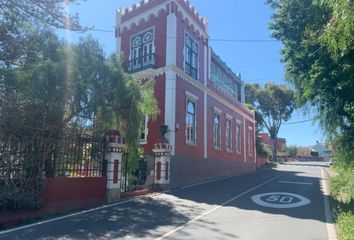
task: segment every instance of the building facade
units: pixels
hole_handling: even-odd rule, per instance
[[[329,161],[332,155],[332,150],[324,144],[317,141],[315,145],[312,148],[311,152],[313,152],[317,153],[317,156],[322,157],[325,161]]]
[[[271,153],[273,148],[274,141],[273,141],[268,133],[261,133],[257,136],[261,139],[263,146],[265,146],[267,150]],[[286,139],[284,138],[277,138],[277,148],[278,152],[284,152],[286,147]]]
[[[214,52],[209,45],[208,24],[206,19],[200,16],[187,0],[144,0],[129,9],[121,8],[117,10],[116,28],[117,50],[125,60],[124,67],[138,82],[155,81],[155,94],[160,110],[159,116],[153,120],[146,118],[140,140],[146,155],[152,155],[152,149],[160,137],[160,125],[168,126],[166,137],[172,148],[170,170],[171,185],[179,185],[212,178],[254,171],[256,167],[255,134],[255,121],[254,112],[244,108],[244,95],[243,84],[239,75],[232,72],[226,65]]]

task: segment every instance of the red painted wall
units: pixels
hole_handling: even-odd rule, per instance
[[[273,147],[273,141],[271,139],[269,134],[267,133],[262,133],[258,135],[261,139],[263,144],[267,146],[267,147],[271,152],[271,150]],[[278,138],[277,140],[277,144],[278,152],[284,151],[286,146],[286,139],[282,138]]]
[[[152,28],[154,29],[154,35],[155,53],[157,56],[157,67],[162,67],[166,65],[166,37],[167,24],[166,13],[165,11],[161,11],[158,17],[150,16],[147,21],[141,22],[138,26],[134,25],[131,29],[120,32],[121,40],[121,50],[123,53],[126,61],[129,59],[131,38],[137,34]],[[164,74],[159,76],[155,77],[155,84],[154,89],[155,93],[155,97],[157,101],[160,113],[155,120],[149,119],[148,123],[148,127],[147,144],[142,145],[144,148],[145,154],[152,154],[153,144],[160,138],[160,134],[159,129],[160,125],[164,124],[164,118],[165,110],[164,112],[165,100],[165,78]],[[152,3],[144,6],[145,11],[147,7],[155,6],[160,1],[155,1]],[[128,15],[123,19],[125,20],[129,18]],[[140,9],[139,11],[134,11],[134,13],[140,13]],[[131,13],[129,16],[133,16]]]
[[[247,162],[256,164],[256,159],[255,152],[256,154],[255,143],[255,127],[253,123],[246,119],[246,154],[246,160]],[[251,142],[253,146],[252,151],[253,149],[251,156],[249,153],[248,139],[249,137],[249,131],[253,131],[252,132],[252,135]],[[250,129],[251,127],[251,130]]]
[[[267,158],[265,157],[261,157],[257,156],[257,168],[261,167],[266,164],[267,160]]]
[[[204,97],[202,91],[192,86],[188,83],[183,80],[179,77],[177,77],[177,82],[176,86],[177,90],[176,95],[176,123],[178,123],[180,127],[176,132],[176,155],[189,156],[196,158],[203,158],[204,152],[204,104]],[[185,139],[185,134],[186,126],[185,122],[186,112],[186,96],[185,91],[187,91],[198,97],[198,100],[194,103],[196,103],[196,145],[190,145],[186,144]]]
[[[106,187],[107,181],[106,177],[87,177],[83,178],[46,178],[45,185],[44,194],[45,204],[49,205],[58,204],[63,204],[74,203],[78,207],[87,207],[87,205],[92,205],[105,202],[106,198]]]
[[[161,11],[158,17],[152,16],[148,18],[148,20],[141,23],[137,26],[135,24],[129,29],[121,30],[120,34],[121,38],[121,50],[123,53],[125,61],[129,60],[131,38],[136,35],[152,28],[154,29],[154,37],[155,49],[156,49],[155,53],[157,56],[157,67],[165,66],[166,60],[166,37],[167,24],[166,15],[165,11]]]
[[[209,96],[208,99],[208,107],[207,105],[208,113],[208,157],[215,159],[220,159],[240,161],[244,161],[244,147],[245,141],[243,133],[244,126],[243,117],[217,101],[213,98]],[[222,111],[221,118],[221,150],[214,149],[213,138],[213,121],[214,111],[213,107],[216,107]],[[231,153],[226,150],[226,113],[232,117],[232,151]],[[241,122],[241,154],[236,153],[235,137],[236,127],[236,119]]]
[[[157,119],[149,119],[148,123],[148,127],[147,144],[141,145],[144,149],[146,154],[152,155],[153,154],[152,150],[154,147],[154,145],[160,137],[160,125],[164,124],[165,120],[164,121],[165,109],[165,77],[166,76],[162,75],[155,78],[155,88],[154,86],[155,93],[155,97],[157,101],[160,112],[160,114],[155,118]]]
[[[199,59],[198,66],[199,64],[198,75],[198,82],[203,83],[204,83],[204,68],[206,67],[204,64],[204,51],[204,47],[207,46],[208,48],[207,42],[200,37],[200,35],[198,36],[197,32],[192,28],[190,23],[188,23],[185,19],[180,16],[182,15],[178,15],[177,18],[177,39],[178,37],[177,46],[177,65],[180,69],[184,70],[184,41],[185,33],[187,33],[198,45],[198,55]]]

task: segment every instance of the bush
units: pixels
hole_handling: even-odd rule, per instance
[[[338,216],[337,222],[338,226],[338,231],[339,239],[342,240],[354,240],[354,216],[352,213],[348,212],[346,213],[340,213]]]
[[[336,200],[343,203],[349,203],[354,200],[354,170],[352,169],[345,169],[341,168],[337,170],[339,174],[337,176],[330,178],[330,183],[329,181],[331,192],[331,194],[335,200]]]
[[[336,222],[338,230],[339,240],[354,240],[354,168],[346,168],[337,165],[336,169],[338,173],[338,175],[334,177],[330,178],[330,183],[331,195],[334,201],[334,215]]]

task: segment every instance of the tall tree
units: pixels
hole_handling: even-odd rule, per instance
[[[282,42],[284,46],[282,52],[284,61],[286,65],[286,79],[294,84],[300,103],[309,103],[319,110],[318,118],[327,135],[337,146],[339,150],[347,151],[354,148],[354,67],[354,2],[350,0],[328,0],[324,1],[312,0],[266,0],[275,9],[270,26],[274,37]],[[354,160],[346,152],[343,158],[344,162],[354,165]]]
[[[288,121],[291,115],[295,108],[295,99],[294,92],[287,87],[283,85],[279,85],[271,83],[266,83],[263,89],[258,86],[260,85],[250,85],[246,86],[246,95],[249,101],[260,114],[263,126],[267,129],[273,142],[272,155],[273,160],[277,160],[277,138],[279,130],[283,122]]]
[[[21,60],[32,50],[30,43],[33,43],[29,37],[27,29],[36,24],[52,26],[57,28],[68,29],[74,31],[85,31],[88,29],[81,26],[79,22],[79,15],[70,15],[68,9],[70,4],[78,3],[79,0],[28,0],[0,0],[0,63],[4,64],[8,66],[14,64],[16,65],[21,64]]]

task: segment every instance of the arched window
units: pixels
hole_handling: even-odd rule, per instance
[[[195,104],[193,101],[189,100],[187,100],[186,111],[186,143],[195,144],[196,142],[196,115]]]
[[[149,30],[149,31],[144,32],[135,36],[132,38],[131,47],[131,63],[130,70],[133,70],[142,68],[155,63],[153,44],[153,30]]]
[[[151,42],[152,42],[153,39],[152,32],[150,31],[146,33],[145,34],[143,38],[143,43],[145,44]]]
[[[141,37],[139,36],[137,36],[133,38],[132,45],[133,48],[138,47],[140,47],[141,43]]]
[[[219,149],[221,148],[221,128],[220,123],[221,117],[219,113],[214,113],[213,130],[213,136],[214,148]]]
[[[232,120],[228,119],[226,121],[226,149],[229,151],[233,150],[232,149],[232,138],[231,127],[232,123],[231,125],[231,121]]]
[[[236,152],[239,154],[241,154],[241,127],[240,123],[237,123],[236,126],[235,143],[236,141]]]

